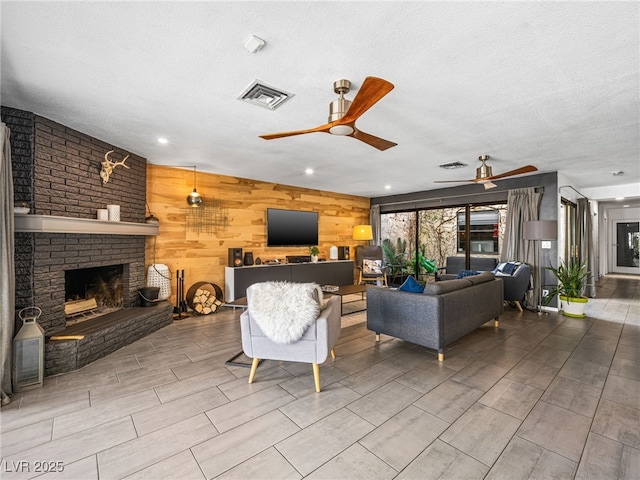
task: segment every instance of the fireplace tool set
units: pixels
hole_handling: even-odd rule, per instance
[[[184,318],[188,318],[190,316],[187,312],[187,304],[185,300],[184,279],[184,270],[178,270],[176,273],[177,284],[176,293],[176,305],[174,308],[174,320],[180,320]]]

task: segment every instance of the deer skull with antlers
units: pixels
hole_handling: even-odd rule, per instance
[[[131,168],[125,164],[126,160],[130,157],[127,155],[122,161],[118,162],[113,161],[107,156],[115,151],[113,149],[105,154],[105,160],[101,162],[102,168],[100,175],[103,181],[103,184],[106,184],[109,180],[109,178],[116,166],[120,165],[128,169]]]

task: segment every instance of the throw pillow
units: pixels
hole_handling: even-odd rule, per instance
[[[409,276],[404,282],[397,290],[414,293],[422,293],[424,289],[423,285],[420,284],[413,276]]]
[[[363,273],[366,275],[382,275],[382,261],[378,259],[379,260],[373,259],[363,259]]]
[[[504,263],[500,263],[493,271],[494,275],[501,276],[512,276],[522,264],[521,262],[508,262]]]
[[[481,273],[480,271],[472,270],[463,270],[459,271],[456,278],[459,279],[470,276],[479,275],[477,274]]]
[[[518,265],[514,262],[509,262],[503,267],[502,272],[508,275],[512,275],[516,269]]]

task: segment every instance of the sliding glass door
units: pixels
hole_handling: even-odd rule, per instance
[[[409,275],[413,275],[422,282],[431,281],[435,278],[431,266],[445,267],[447,256],[489,256],[499,258],[504,231],[506,215],[506,204],[497,205],[468,205],[381,214],[382,244],[391,284],[398,285]]]

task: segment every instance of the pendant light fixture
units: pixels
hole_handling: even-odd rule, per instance
[[[202,206],[204,200],[202,195],[199,194],[196,189],[196,166],[194,166],[194,187],[193,191],[188,195],[186,199],[189,206],[194,207],[198,207]]]

